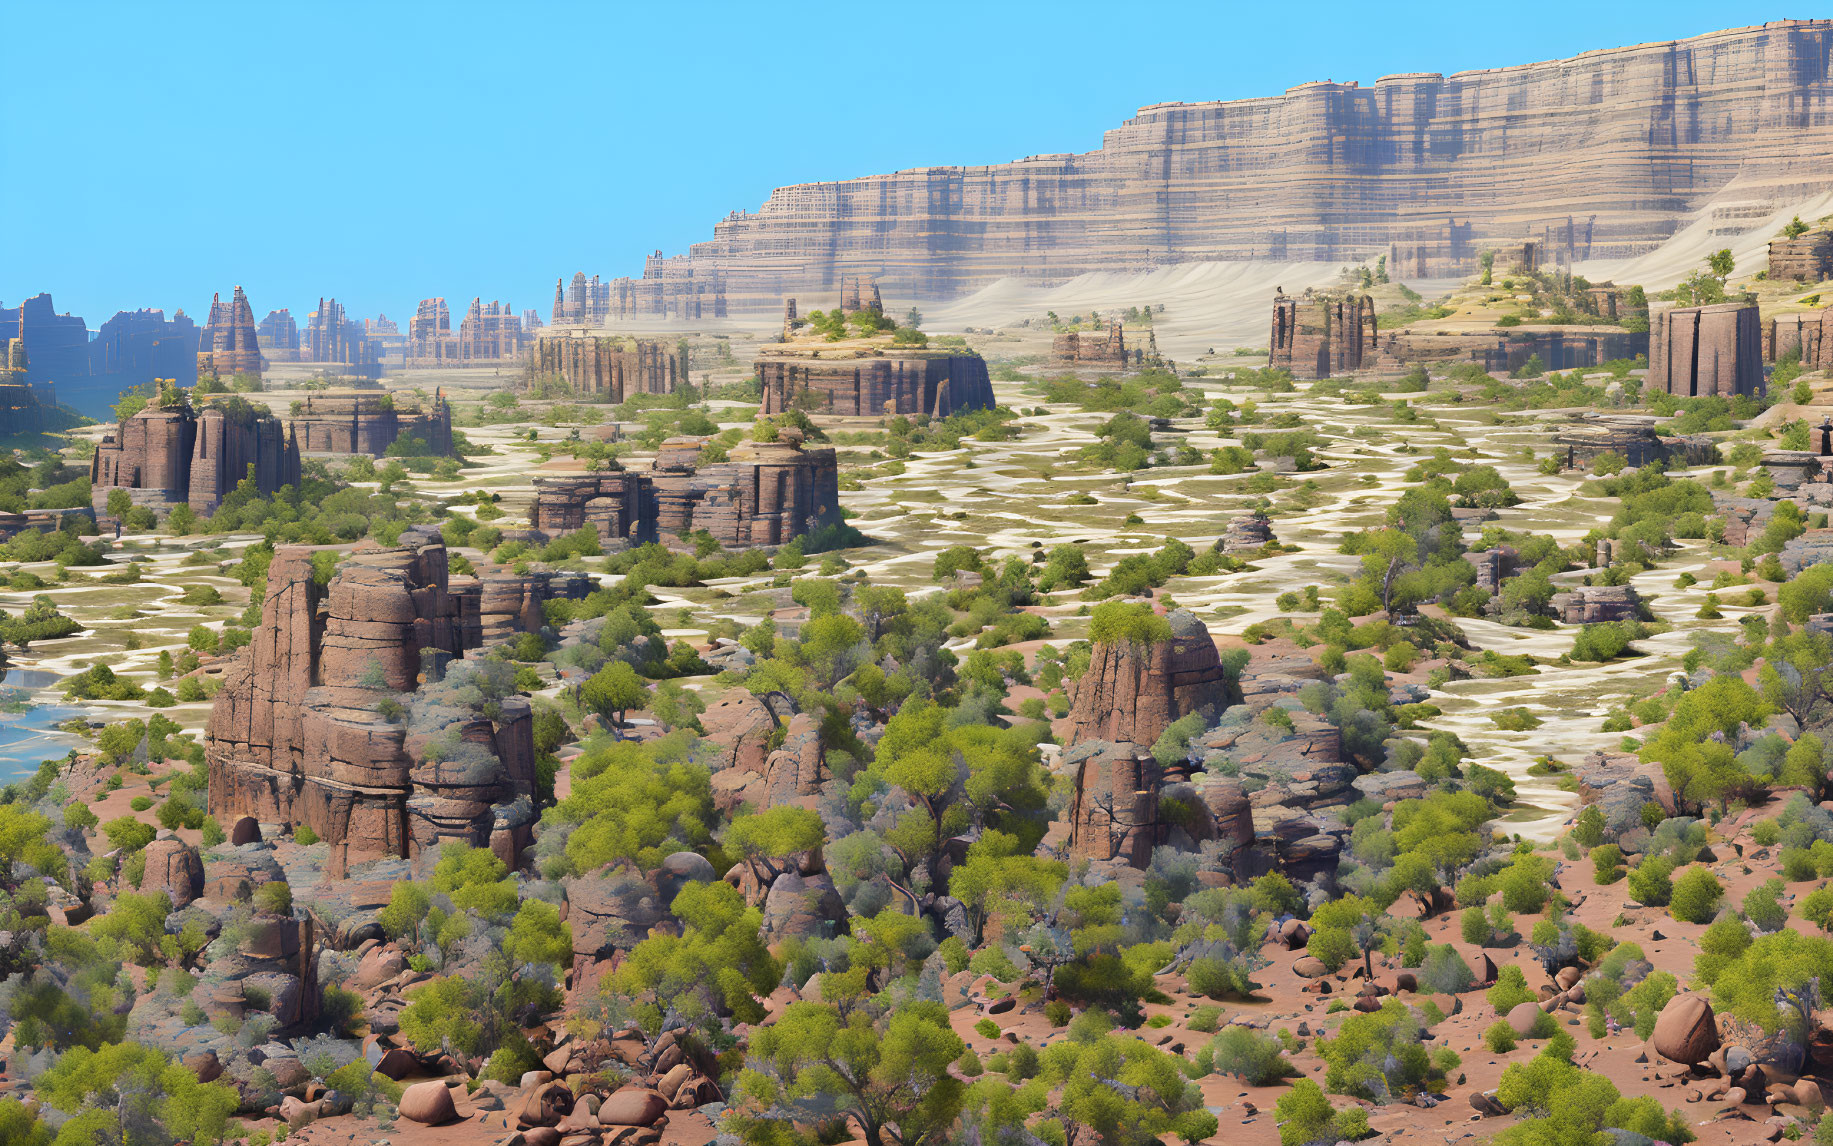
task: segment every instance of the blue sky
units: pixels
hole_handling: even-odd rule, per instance
[[[94,327],[122,307],[182,308],[201,320],[212,292],[244,284],[258,316],[283,305],[302,318],[321,295],[336,295],[354,316],[409,317],[418,298],[444,294],[456,310],[476,294],[547,312],[556,275],[638,274],[646,251],[683,252],[731,208],[755,209],[775,186],[919,166],[973,164],[1099,147],[1102,133],[1148,103],[1264,96],[1312,79],[1371,80],[1384,73],[1503,66],[1776,19],[1791,14],[1730,4],[1186,4],[547,4],[505,3],[19,4],[0,19],[7,66],[0,82],[0,301],[44,291]]]

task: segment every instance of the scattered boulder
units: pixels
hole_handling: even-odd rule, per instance
[[[1293,972],[1301,978],[1310,979],[1319,979],[1329,973],[1327,966],[1319,959],[1314,956],[1306,955],[1295,960],[1292,966]]]
[[[526,1130],[531,1127],[552,1127],[573,1110],[575,1102],[573,1093],[565,1084],[557,1081],[545,1081],[527,1091],[515,1110],[515,1120],[519,1128]]]
[[[598,1112],[598,1120],[601,1126],[650,1126],[666,1113],[668,1104],[661,1094],[644,1088],[625,1087],[606,1097]]]
[[[262,834],[259,824],[252,816],[244,815],[235,820],[228,833],[228,842],[234,846],[262,842]]]
[[[1675,996],[1665,1005],[1656,1022],[1651,1041],[1655,1051],[1671,1061],[1691,1066],[1704,1062],[1721,1045],[1714,1013],[1709,1003],[1701,995],[1689,993]]]
[[[155,839],[143,849],[146,864],[140,887],[143,892],[162,891],[168,895],[174,909],[182,909],[202,895],[204,888],[204,868],[198,851],[177,838]]]
[[[1506,1021],[1518,1037],[1530,1036],[1540,1020],[1542,1012],[1538,1003],[1531,1001],[1525,1001],[1518,1004],[1507,1013]]]
[[[442,1080],[417,1083],[406,1088],[398,1105],[399,1116],[408,1120],[428,1125],[438,1125],[457,1118],[457,1111],[448,1086]]]

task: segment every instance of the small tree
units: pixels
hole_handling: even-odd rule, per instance
[[[581,685],[580,699],[582,704],[593,711],[611,718],[615,724],[622,724],[626,713],[631,709],[641,707],[648,699],[648,688],[629,663],[618,661],[607,665]]]

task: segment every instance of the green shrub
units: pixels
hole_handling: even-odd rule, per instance
[[[1485,1029],[1483,1036],[1484,1045],[1494,1054],[1505,1054],[1515,1049],[1516,1039],[1513,1029],[1506,1020],[1498,1020]]]
[[[1297,1072],[1284,1056],[1282,1044],[1276,1039],[1245,1026],[1231,1025],[1215,1037],[1210,1044],[1214,1072],[1221,1074],[1238,1076],[1249,1085],[1261,1086]]]
[[[1045,1005],[1045,1017],[1052,1027],[1060,1028],[1068,1025],[1073,1015],[1069,1004],[1061,1000],[1053,1000]]]
[[[1615,844],[1600,844],[1590,850],[1590,857],[1594,866],[1594,880],[1600,886],[1612,884],[1622,876],[1623,854],[1620,847]]]
[[[1187,1027],[1190,1031],[1198,1033],[1213,1033],[1218,1030],[1223,1008],[1206,1004],[1198,1007],[1193,1011],[1187,1023]]]
[[[975,1031],[982,1037],[990,1040],[998,1038],[1001,1032],[998,1024],[990,1018],[983,1018],[975,1024]]]
[[[1648,856],[1628,872],[1628,888],[1631,895],[1637,902],[1649,906],[1664,906],[1668,904],[1673,890],[1671,875],[1674,865],[1670,860],[1659,856]]]
[[[1680,878],[1672,883],[1670,913],[1678,921],[1703,924],[1711,921],[1716,912],[1723,893],[1723,887],[1707,868],[1691,866]]]

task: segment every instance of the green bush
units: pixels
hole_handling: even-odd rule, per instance
[[[1672,883],[1670,912],[1673,918],[1679,921],[1702,924],[1711,922],[1722,897],[1723,887],[1707,868],[1691,866],[1680,878]]]
[[[1245,1026],[1231,1025],[1216,1036],[1210,1045],[1214,1072],[1221,1074],[1238,1076],[1249,1085],[1262,1086],[1297,1072],[1284,1056],[1282,1044],[1276,1039]]]
[[[1660,856],[1648,856],[1628,872],[1628,888],[1631,895],[1636,901],[1647,906],[1664,906],[1668,904],[1673,890],[1671,875],[1674,865],[1670,860]]]
[[[1516,1037],[1510,1024],[1504,1020],[1498,1020],[1485,1029],[1483,1036],[1484,1045],[1494,1054],[1505,1054],[1516,1048]]]
[[[1615,844],[1601,844],[1591,849],[1590,856],[1594,866],[1594,880],[1599,886],[1612,884],[1622,876],[1623,854],[1620,847]]]
[[[982,1037],[990,1040],[998,1038],[1001,1032],[998,1024],[990,1018],[983,1018],[975,1024],[975,1031]]]

